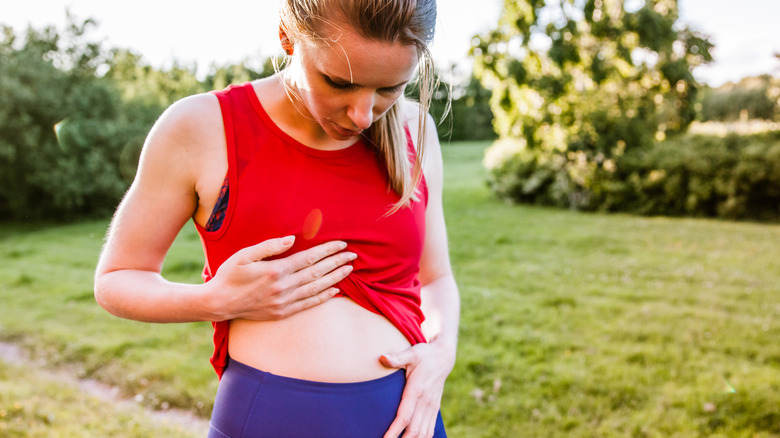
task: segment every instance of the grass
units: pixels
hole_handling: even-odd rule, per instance
[[[0,320],[0,338],[16,342],[50,364],[74,363],[79,365],[79,374],[117,385],[129,396],[143,394],[147,406],[158,407],[167,402],[170,406],[184,407],[205,415],[209,413],[217,383],[206,359],[210,356],[210,327],[209,323],[166,325],[141,323],[114,318],[95,304],[92,289],[92,276],[107,225],[106,220],[63,226],[41,225],[3,225],[0,232],[0,289],[0,297],[5,311]],[[188,260],[197,259],[200,250],[196,234],[184,233],[179,240],[165,268],[172,271],[169,277],[182,281],[199,282],[199,274],[182,272],[182,266],[196,265]]]
[[[138,407],[115,408],[98,399],[82,393],[74,386],[65,384],[46,373],[10,365],[0,362],[0,436],[11,438],[16,437],[41,438],[55,436],[64,438],[105,437],[128,438],[137,437],[160,436],[175,438],[194,438],[193,434],[186,431],[182,427],[153,421]]]
[[[463,301],[460,349],[457,363],[446,388],[442,414],[451,437],[780,437],[780,342],[780,300],[777,295],[780,278],[780,226],[705,220],[602,215],[506,204],[489,195],[480,163],[485,143],[445,144],[445,201],[451,254]],[[180,406],[208,415],[217,383],[209,366],[210,330],[209,324],[151,325],[115,319],[96,306],[91,295],[91,276],[106,225],[105,220],[71,225],[0,225],[0,301],[5,311],[0,318],[0,337],[17,342],[48,362],[78,364],[82,374],[120,386],[128,395],[143,394],[146,404]],[[198,282],[202,257],[195,230],[187,225],[166,262],[166,275],[179,281]]]

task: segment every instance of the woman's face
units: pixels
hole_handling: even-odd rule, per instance
[[[322,39],[299,40],[295,42],[293,63],[290,68],[290,78],[302,97],[306,117],[312,119],[330,139],[342,141],[358,136],[391,107],[403,93],[405,85],[411,80],[418,62],[418,54],[415,46],[366,39],[351,30],[333,32]]]

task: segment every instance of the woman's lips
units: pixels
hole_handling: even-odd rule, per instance
[[[339,135],[347,137],[352,137],[361,135],[362,131],[357,131],[349,129],[344,128],[338,125],[339,124],[332,123],[332,124]]]

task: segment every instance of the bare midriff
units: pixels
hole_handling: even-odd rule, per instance
[[[384,367],[379,360],[381,355],[400,352],[409,347],[410,343],[388,319],[365,309],[347,297],[336,297],[322,304],[278,321],[265,321],[233,320],[230,325],[228,349],[230,357],[251,367],[277,375],[315,381],[340,383],[365,381],[380,378],[397,370]]]

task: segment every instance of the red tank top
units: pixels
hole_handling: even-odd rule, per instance
[[[331,240],[345,240],[349,250],[357,254],[352,273],[335,286],[347,296],[366,309],[386,317],[412,344],[426,342],[420,327],[424,318],[420,306],[420,285],[417,278],[424,239],[427,187],[423,179],[418,190],[419,200],[389,216],[384,215],[399,198],[390,188],[384,160],[364,139],[343,150],[325,151],[310,148],[293,139],[274,124],[261,105],[250,82],[216,92],[222,113],[227,143],[229,199],[222,225],[216,231],[207,231],[196,223],[205,253],[204,281],[209,281],[226,259],[239,250],[271,238],[296,235],[295,244],[283,257]],[[211,362],[220,378],[227,364],[228,321],[213,322],[215,350]],[[408,149],[413,157],[414,148],[407,130]]]

